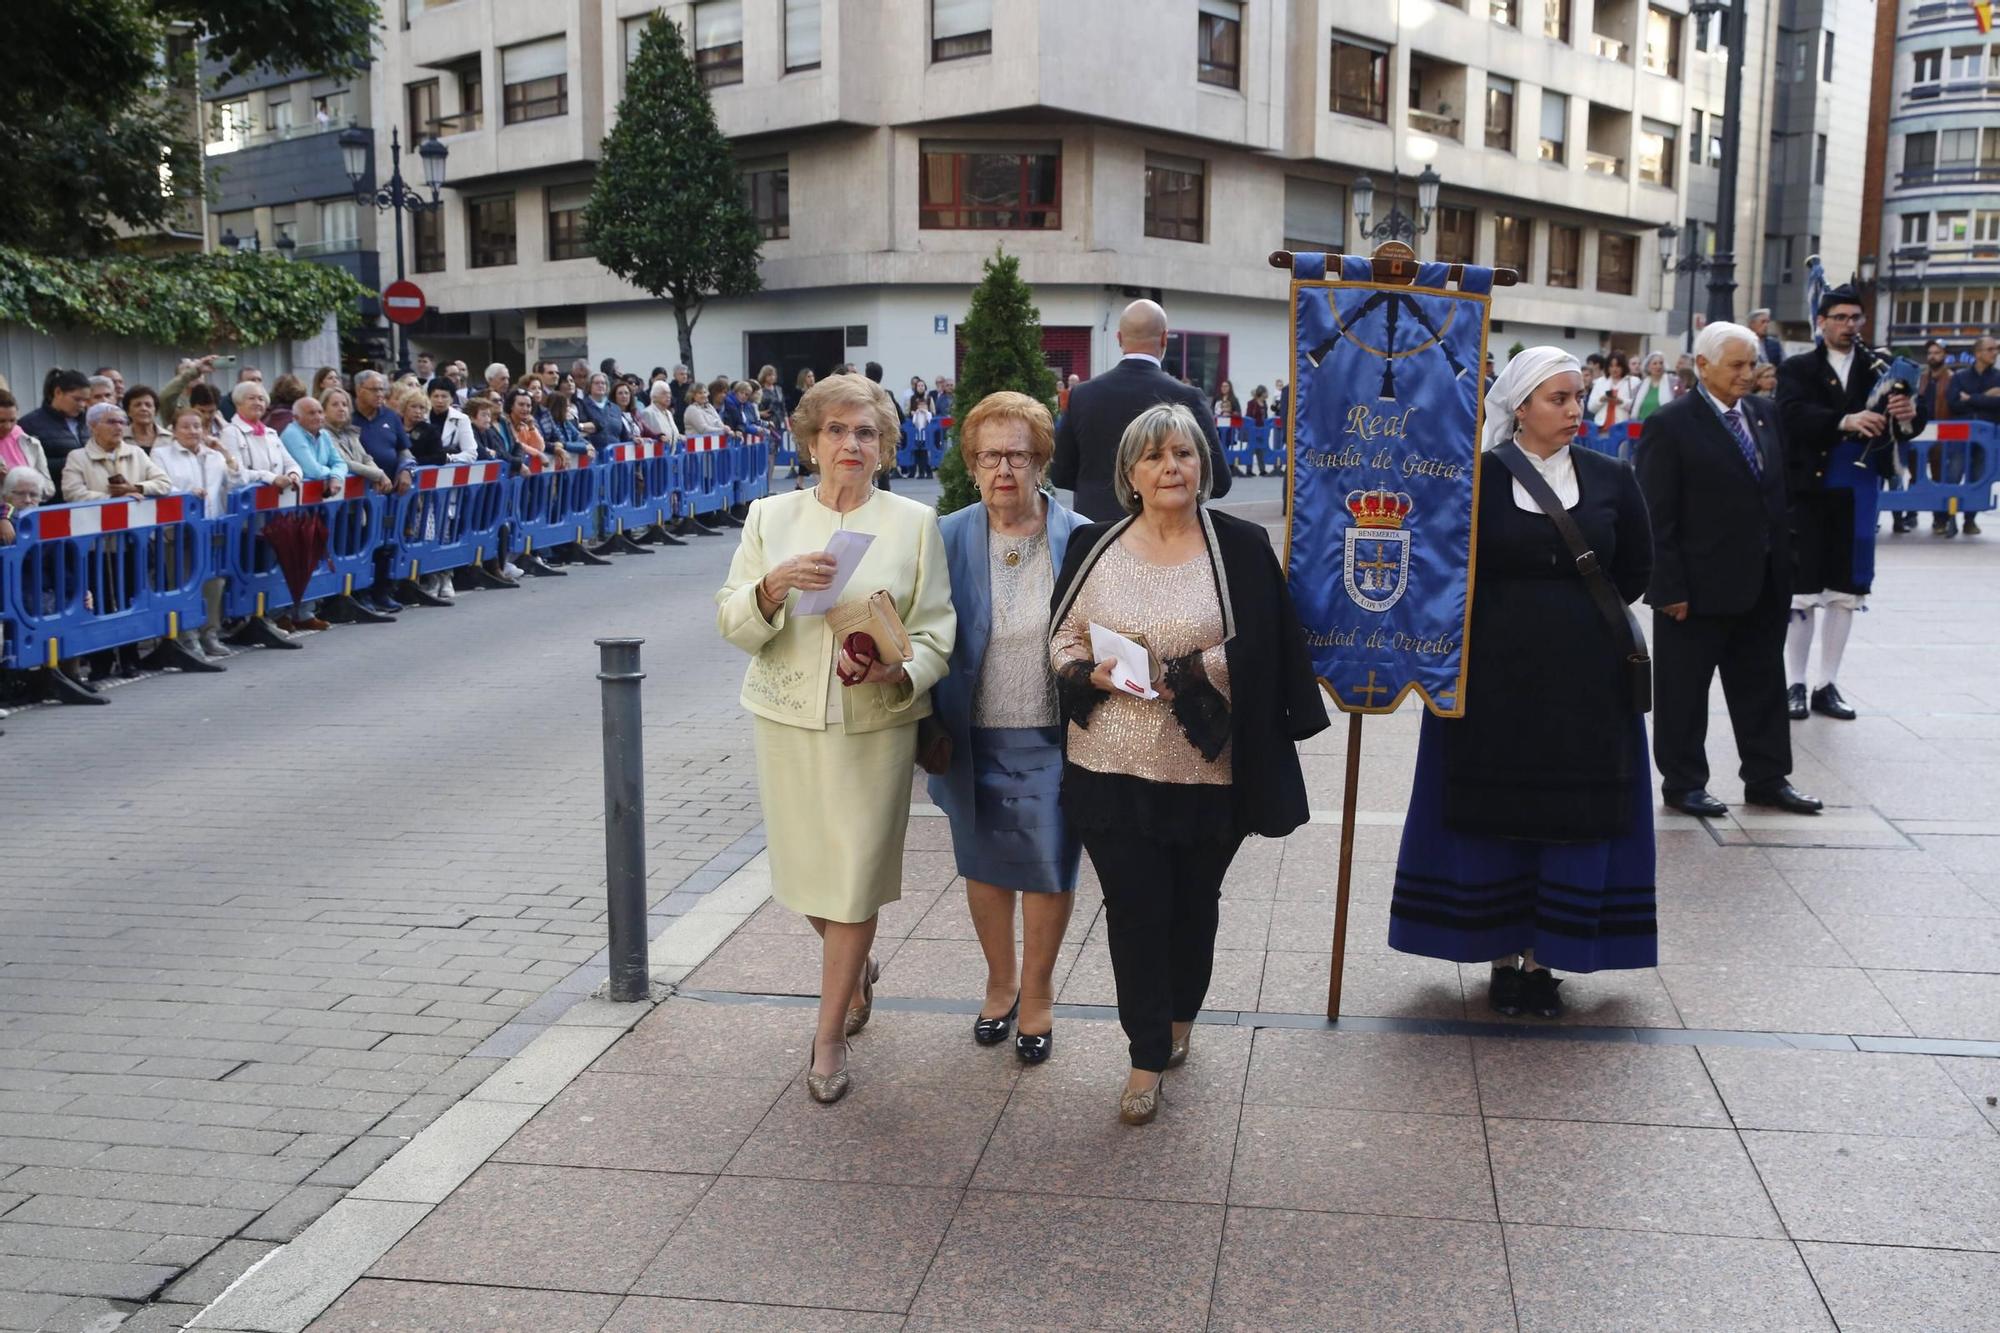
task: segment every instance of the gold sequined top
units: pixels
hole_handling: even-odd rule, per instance
[[[1142,634],[1159,662],[1201,650],[1208,680],[1226,701],[1230,696],[1228,672],[1223,646],[1224,624],[1208,550],[1176,566],[1157,566],[1136,558],[1121,541],[1112,543],[1092,569],[1053,636],[1050,655],[1058,671],[1069,662],[1089,662],[1089,625],[1094,622],[1125,635]],[[1095,772],[1123,774],[1161,783],[1228,785],[1231,780],[1231,749],[1227,744],[1213,762],[1206,761],[1188,740],[1165,698],[1147,700],[1123,694],[1103,694],[1090,714],[1087,726],[1069,724],[1067,759],[1072,763]]]

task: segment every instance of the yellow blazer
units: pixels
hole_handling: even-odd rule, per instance
[[[843,595],[844,602],[887,589],[910,635],[914,656],[904,666],[910,680],[901,685],[861,685],[842,690],[845,732],[855,735],[914,723],[931,712],[929,691],[946,673],[957,630],[948,565],[935,511],[927,505],[878,489],[857,509],[842,515],[820,503],[811,489],[764,497],[752,503],[725,584],[717,594],[719,631],[727,640],[753,655],[740,694],[741,705],[757,716],[806,729],[825,730],[829,679],[833,672],[834,641],[824,616],[797,617],[791,613],[800,594],[794,590],[768,623],[759,612],[756,585],[773,566],[792,556],[826,549],[833,532],[845,528],[875,536]]]

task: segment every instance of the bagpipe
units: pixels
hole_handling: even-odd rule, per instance
[[[1859,349],[1868,356],[1868,369],[1877,377],[1865,401],[1865,410],[1884,416],[1888,428],[1875,438],[1851,437],[1857,448],[1853,462],[1855,467],[1893,474],[1896,448],[1916,436],[1919,428],[1914,418],[1906,424],[1889,414],[1889,398],[1899,395],[1914,401],[1921,374],[1919,367],[1907,357],[1893,355],[1885,350],[1864,347]]]

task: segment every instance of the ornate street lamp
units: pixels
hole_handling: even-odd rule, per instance
[[[1419,218],[1414,220],[1403,213],[1395,196],[1399,194],[1400,171],[1392,177],[1392,199],[1390,212],[1371,227],[1370,220],[1374,212],[1374,184],[1367,174],[1356,177],[1350,187],[1358,234],[1362,240],[1378,242],[1395,240],[1414,245],[1417,236],[1428,233],[1436,207],[1442,178],[1433,168],[1427,165],[1417,178]]]
[[[1712,320],[1734,319],[1736,205],[1740,150],[1747,9],[1745,0],[1691,0],[1688,11],[1697,22],[1707,23],[1714,15],[1725,13],[1723,40],[1727,58],[1722,154],[1719,171],[1714,253],[1706,261],[1711,271],[1707,317]]]
[[[355,190],[358,204],[394,213],[396,281],[405,280],[404,213],[434,212],[442,207],[441,189],[445,182],[448,150],[434,134],[417,148],[428,198],[405,181],[400,170],[401,144],[396,126],[390,129],[391,171],[388,180],[373,190],[363,188],[374,140],[368,131],[356,127],[343,131],[339,136],[344,168]],[[402,325],[396,325],[398,372],[407,373],[411,368],[407,334]]]

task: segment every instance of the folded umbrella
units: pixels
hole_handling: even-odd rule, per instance
[[[264,523],[259,535],[274,554],[295,608],[301,603],[313,573],[328,557],[328,528],[317,508],[308,509],[304,507],[273,516]]]

